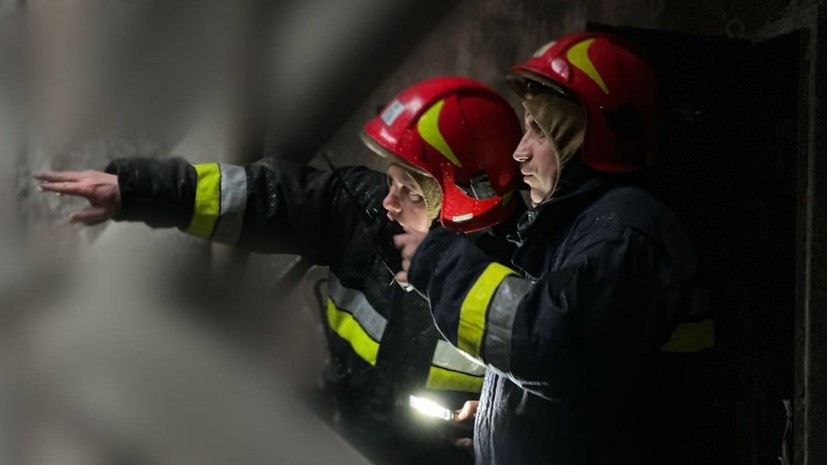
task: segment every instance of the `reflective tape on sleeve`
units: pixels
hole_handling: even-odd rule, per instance
[[[327,306],[327,315],[328,323],[333,331],[350,344],[352,348],[359,356],[370,364],[375,366],[379,347],[379,341],[373,339],[351,313],[338,308],[331,299],[328,299]]]
[[[450,390],[480,393],[486,370],[485,365],[464,354],[447,342],[439,340],[436,345],[426,385],[427,389],[442,390]]]
[[[456,372],[432,365],[429,371],[426,388],[434,390],[448,390],[475,393],[481,392],[484,380],[484,374],[478,376],[460,372]]]
[[[349,343],[358,355],[372,365],[376,364],[376,358],[384,331],[388,321],[373,308],[363,293],[357,290],[343,286],[335,274],[329,273],[328,289],[329,297],[327,308],[328,323],[332,330]]]
[[[187,230],[188,233],[204,238],[211,238],[215,225],[220,213],[221,199],[221,173],[218,163],[209,163],[194,165],[197,175],[196,197],[191,220]]]
[[[662,352],[682,353],[693,353],[714,347],[714,324],[712,319],[709,318],[698,322],[686,322],[678,324],[667,343],[661,349]]]
[[[460,316],[457,335],[459,349],[474,357],[479,357],[486,326],[487,311],[497,288],[506,276],[515,272],[506,267],[497,263],[491,263],[482,273],[470,289],[463,302],[460,311]]]
[[[486,369],[486,365],[463,353],[446,341],[439,340],[436,345],[432,360],[432,364],[440,367],[477,376],[484,376]]]
[[[244,167],[227,164],[220,164],[221,177],[220,188],[220,212],[213,235],[213,240],[231,245],[237,242],[242,230],[244,216],[247,200],[247,177]]]
[[[511,346],[513,325],[519,303],[532,287],[528,281],[516,276],[506,276],[498,287],[488,311],[488,323],[485,336],[484,351],[487,362],[495,366],[500,370],[506,372],[510,371]]]

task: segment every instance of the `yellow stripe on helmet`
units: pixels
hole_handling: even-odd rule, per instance
[[[570,63],[588,76],[602,89],[604,93],[608,95],[609,91],[600,74],[597,70],[589,57],[588,52],[590,47],[596,39],[589,39],[578,43],[571,47],[567,53],[567,57]]]
[[[455,165],[461,168],[462,164],[458,159],[444,138],[439,128],[439,117],[445,102],[440,100],[424,113],[418,121],[417,128],[420,135],[427,143],[433,147]]]

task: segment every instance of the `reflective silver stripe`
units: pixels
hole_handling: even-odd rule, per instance
[[[472,358],[471,356],[463,353],[447,342],[440,340],[437,343],[432,361],[432,365],[454,371],[465,373],[474,376],[484,376],[486,370],[486,366]]]
[[[220,163],[221,179],[220,189],[221,195],[220,215],[218,219],[212,240],[232,245],[238,241],[242,228],[247,199],[247,179],[244,167]]]
[[[488,319],[484,343],[484,355],[486,361],[504,372],[510,371],[510,360],[511,338],[513,326],[518,304],[533,286],[527,280],[514,276],[507,276],[500,284],[495,294],[488,311]]]
[[[337,276],[332,271],[329,275],[328,287],[329,297],[333,302],[337,308],[352,314],[354,318],[370,337],[377,342],[381,341],[387,322],[385,318],[374,309],[363,293],[357,290],[345,287],[341,283]]]

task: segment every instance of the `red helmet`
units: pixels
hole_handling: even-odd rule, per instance
[[[393,156],[403,161],[405,165],[435,178],[443,191],[441,222],[446,228],[461,232],[470,232],[491,226],[503,220],[512,212],[519,200],[513,198],[518,169],[512,155],[521,137],[521,125],[513,109],[499,94],[483,84],[469,79],[454,77],[441,77],[427,80],[414,85],[401,92],[374,118],[363,127],[362,138],[366,145],[382,156]]]
[[[587,125],[582,154],[583,163],[597,170],[617,173],[634,171],[642,168],[653,161],[662,130],[663,111],[658,78],[654,70],[617,36],[601,33],[576,33],[564,36],[542,47],[527,62],[513,67],[508,80],[516,92],[524,99],[537,92],[555,92],[579,101],[586,109]]]

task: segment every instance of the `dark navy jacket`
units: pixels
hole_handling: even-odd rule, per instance
[[[176,227],[191,234],[258,252],[299,254],[313,263],[330,267],[325,325],[329,338],[332,370],[327,373],[327,386],[335,395],[341,417],[340,430],[373,459],[381,463],[456,462],[467,455],[436,434],[440,424],[423,426],[419,419],[409,417],[408,395],[425,393],[452,408],[460,408],[464,400],[477,398],[486,368],[466,358],[438,336],[426,302],[417,292],[406,292],[396,285],[385,262],[395,253],[381,201],[387,192],[386,175],[361,167],[324,171],[301,165],[267,159],[245,166],[211,163],[194,166],[181,159],[155,160],[137,158],[116,160],[106,170],[118,175],[123,205],[116,219],[143,222],[153,227]]]
[[[675,215],[645,190],[626,183],[622,178],[600,175],[576,164],[563,180],[561,191],[550,201],[524,215],[519,228],[519,248],[513,259],[513,269],[495,264],[466,238],[441,230],[432,230],[417,250],[410,272],[411,283],[428,295],[437,326],[448,340],[489,365],[475,424],[475,451],[478,464],[567,464],[674,463],[657,461],[678,432],[670,429],[677,411],[669,411],[662,400],[671,398],[660,368],[666,353],[693,353],[712,346],[711,322],[697,285],[698,263],[691,239]]]

